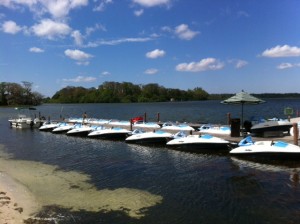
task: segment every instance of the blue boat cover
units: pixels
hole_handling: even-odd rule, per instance
[[[204,135],[202,135],[201,138],[208,139],[214,138],[213,137],[213,136],[206,134]]]
[[[288,143],[280,141],[279,141],[275,143],[274,146],[280,147],[284,147],[283,148],[288,146]]]

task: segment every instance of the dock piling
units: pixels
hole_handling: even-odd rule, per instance
[[[298,145],[299,132],[298,125],[297,123],[293,123],[293,135],[294,139],[293,137],[294,143],[296,145]]]
[[[231,114],[229,113],[227,113],[227,124],[230,125],[231,125]]]

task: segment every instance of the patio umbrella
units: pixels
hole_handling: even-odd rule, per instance
[[[243,120],[243,116],[244,104],[254,104],[252,105],[264,103],[265,101],[255,97],[242,90],[242,91],[227,99],[223,101],[220,102],[223,104],[237,104],[242,106],[242,112],[241,117],[242,127],[244,127]]]

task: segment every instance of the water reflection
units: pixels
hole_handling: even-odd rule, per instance
[[[287,184],[292,188],[298,188],[299,186],[300,180],[299,176],[300,172],[300,163],[295,163],[295,161],[289,161],[281,162],[269,160],[263,160],[268,162],[269,163],[264,163],[256,161],[250,160],[241,159],[233,157],[231,159],[234,165],[236,165],[241,172],[246,173],[251,173],[251,169],[253,169],[270,174],[270,172],[284,175],[287,179],[287,176],[290,182]],[[269,178],[271,177],[269,174]]]

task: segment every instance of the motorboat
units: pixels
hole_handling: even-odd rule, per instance
[[[102,128],[97,129],[93,131],[88,134],[88,137],[97,138],[115,139],[125,139],[131,131],[128,130],[124,128],[119,127],[115,127],[107,128],[102,127]]]
[[[10,124],[11,127],[16,128],[24,129],[25,128],[38,128],[42,125],[42,121],[38,118],[31,119],[33,118],[29,117],[25,116],[27,115],[19,115],[18,118],[10,119],[8,120]]]
[[[107,124],[111,121],[108,119],[97,119],[93,118],[91,119],[87,119],[87,123],[94,125],[101,125],[99,126],[106,124]]]
[[[82,123],[83,122],[83,118],[74,117],[70,117],[70,119],[69,117],[67,121],[71,123]]]
[[[130,126],[130,121],[123,120],[119,120],[113,119],[108,122],[109,125],[118,127],[119,126]]]
[[[59,122],[55,122],[47,121],[48,122],[44,122],[39,128],[40,131],[51,131],[55,128],[59,126],[60,123]]]
[[[170,130],[185,131],[194,131],[196,130],[192,127],[184,123],[178,124],[176,124],[172,122],[167,122],[163,124],[161,129],[164,130]]]
[[[146,132],[133,134],[125,139],[125,142],[129,143],[148,144],[157,143],[166,144],[166,142],[173,138],[173,134],[162,130],[155,130],[151,132]]]
[[[162,127],[158,124],[154,122],[145,122],[142,120],[138,120],[140,121],[136,121],[133,125],[134,128],[152,128],[157,129]]]
[[[52,133],[65,133],[67,132],[73,128],[74,128],[74,124],[66,122],[61,122],[57,127],[52,130]]]
[[[203,134],[205,135],[189,135],[185,137],[171,140],[172,141],[167,142],[167,146],[173,147],[177,149],[201,151],[205,151],[205,150],[209,151],[220,150],[224,150],[229,148],[230,142],[221,138],[213,136],[208,134]]]
[[[21,128],[19,129],[28,128],[38,128],[43,124],[41,123],[45,122],[35,116],[34,117],[36,118],[31,118],[34,116],[25,115],[25,110],[30,110],[28,111],[36,110],[36,108],[32,107],[20,107],[22,108],[16,107],[15,109],[19,111],[21,111],[20,112],[16,118],[11,118],[8,120],[10,124],[11,127],[16,128]]]
[[[248,157],[254,156],[255,157],[267,157],[273,159],[284,159],[291,158],[293,159],[300,158],[300,148],[299,146],[282,141],[253,141],[251,136],[247,136],[247,137],[243,139],[238,143],[239,147],[232,149],[230,152],[231,155],[241,156]]]
[[[209,124],[205,124],[203,125],[199,128],[199,132],[202,134],[208,134],[215,135],[213,134],[222,135],[230,135],[231,133],[231,128],[228,126],[218,126]]]
[[[90,132],[94,129],[93,128],[92,126],[79,123],[78,123],[74,125],[73,128],[68,131],[67,132],[66,134],[70,136],[87,136],[89,132]]]
[[[289,132],[291,127],[294,125],[289,121],[287,120],[269,120],[261,123],[258,123],[252,126],[251,129],[251,133],[252,133],[256,135],[262,135],[267,132]]]

